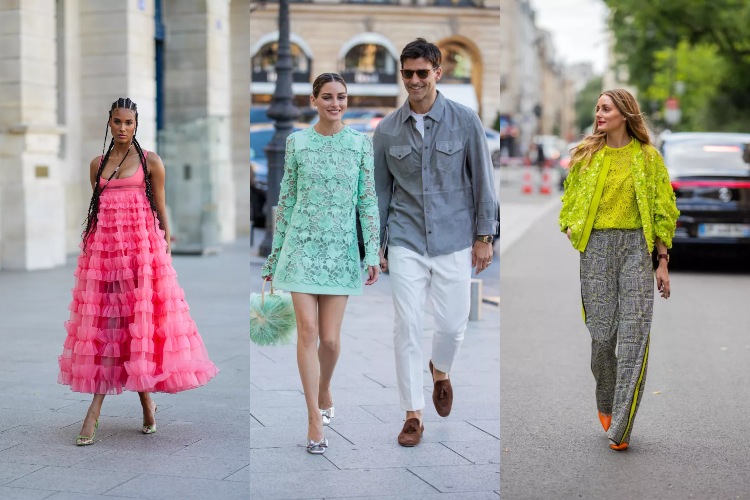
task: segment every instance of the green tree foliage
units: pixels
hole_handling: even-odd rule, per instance
[[[588,81],[585,87],[578,93],[575,104],[576,118],[576,124],[578,129],[584,134],[590,133],[592,124],[594,120],[594,112],[597,100],[603,89],[603,80],[600,75],[599,77],[595,77]]]
[[[610,25],[615,35],[617,52],[629,71],[630,83],[645,93],[646,97],[661,107],[667,93],[675,95],[669,84],[679,80],[685,82],[685,93],[681,97],[683,116],[682,129],[750,130],[750,2],[743,0],[604,0],[611,10]]]

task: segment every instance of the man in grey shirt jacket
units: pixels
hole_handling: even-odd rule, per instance
[[[482,124],[474,111],[444,97],[435,87],[441,76],[441,53],[437,46],[420,38],[406,45],[400,57],[402,81],[408,93],[408,102],[382,120],[374,133],[375,177],[380,213],[382,247],[387,245],[387,261],[381,249],[381,266],[384,271],[389,269],[395,313],[394,344],[401,409],[406,411],[406,421],[397,441],[403,446],[419,445],[424,428],[422,424],[423,394],[423,362],[420,340],[423,328],[424,302],[429,291],[435,315],[435,328],[429,365],[434,384],[433,401],[438,414],[445,417],[451,412],[453,395],[449,375],[466,329],[470,307],[470,284],[472,266],[479,273],[490,265],[493,253],[492,238],[499,225],[492,165]]]

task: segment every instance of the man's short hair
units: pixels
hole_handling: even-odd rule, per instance
[[[420,37],[406,45],[402,51],[400,58],[401,67],[407,59],[417,59],[421,57],[430,61],[434,67],[439,67],[441,63],[442,57],[441,51],[435,44],[428,42],[423,38]]]

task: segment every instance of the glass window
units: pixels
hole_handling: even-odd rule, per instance
[[[472,74],[472,62],[471,57],[468,51],[462,44],[455,42],[450,42],[440,47],[442,55],[442,76],[441,81],[444,83],[470,83]]]
[[[344,59],[344,68],[342,76],[349,83],[369,83],[373,84],[382,83],[396,83],[396,76],[397,68],[396,59],[389,53],[385,47],[375,44],[361,44],[353,47],[346,55]]]
[[[252,58],[252,81],[257,82],[276,82],[276,77],[275,67],[278,57],[278,42],[271,42],[264,45]],[[310,59],[298,45],[291,43],[291,50],[293,65],[293,82],[299,82],[306,83],[310,81]]]

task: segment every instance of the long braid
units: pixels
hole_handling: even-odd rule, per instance
[[[98,212],[101,189],[99,182],[101,177],[102,172],[109,158],[110,154],[114,147],[114,138],[112,138],[105,155],[103,148],[103,152],[97,172],[92,195],[89,206],[87,216],[85,223],[85,229],[82,234],[82,239],[84,243],[84,249],[85,249],[87,238],[96,226],[98,221]],[[105,144],[106,142],[106,135],[105,137]]]
[[[164,224],[158,211],[153,192],[149,173],[144,153],[137,139],[134,136],[133,142],[139,155],[144,172],[145,184],[145,191],[154,216],[155,224],[157,220],[161,228],[164,229]]]

